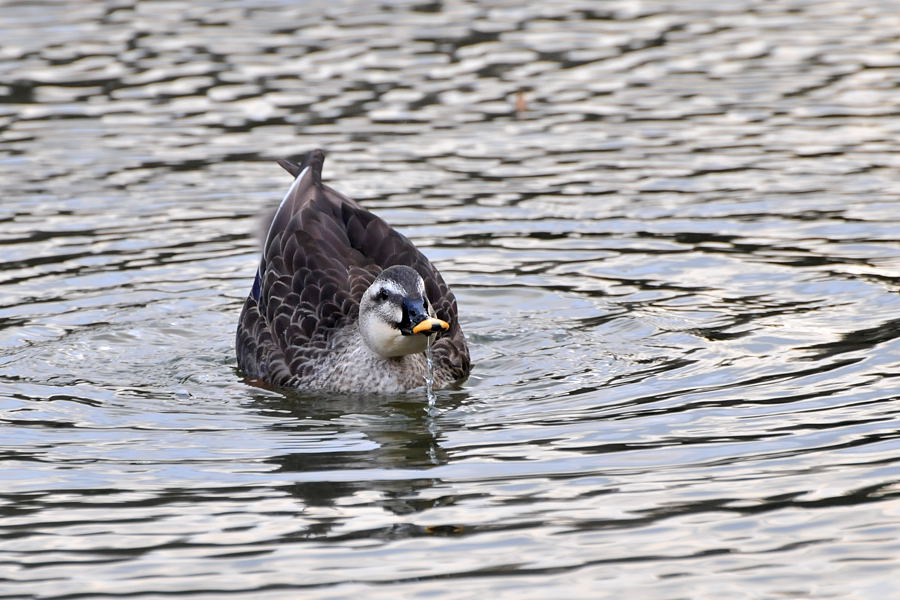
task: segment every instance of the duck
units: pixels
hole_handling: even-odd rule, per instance
[[[423,387],[428,373],[426,350],[430,344],[434,389],[459,386],[470,374],[471,364],[466,338],[460,325],[456,298],[438,270],[408,238],[394,229],[381,218],[322,181],[325,152],[317,148],[300,163],[281,158],[276,162],[295,178],[268,225],[256,274],[238,320],[235,345],[238,367],[248,381],[301,390],[346,393],[400,393]]]

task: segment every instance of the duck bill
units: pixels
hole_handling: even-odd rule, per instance
[[[430,317],[421,321],[417,324],[411,330],[413,334],[423,334],[428,335],[449,329],[449,323],[440,319]]]

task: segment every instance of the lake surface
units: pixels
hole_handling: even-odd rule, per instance
[[[0,23],[0,598],[417,598],[616,599],[889,598],[900,576],[900,97],[900,2],[769,2],[249,1],[228,2],[1,2]],[[232,335],[256,266],[261,216],[277,204],[291,180],[273,161],[316,148],[328,150],[325,180],[372,209],[417,242],[456,291],[476,368],[463,389],[438,392],[436,415],[426,415],[424,393],[365,398],[279,392],[248,386],[236,371]]]

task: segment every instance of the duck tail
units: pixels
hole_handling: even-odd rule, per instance
[[[287,159],[278,158],[276,161],[277,163],[295,178],[299,175],[302,170],[302,166]]]
[[[313,178],[313,182],[317,185],[321,185],[322,181],[322,170],[326,153],[321,149],[314,149],[305,156],[303,160],[299,163],[286,159],[277,159],[277,163],[295,178],[299,176],[305,168],[309,167]]]

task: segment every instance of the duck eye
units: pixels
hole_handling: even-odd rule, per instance
[[[387,290],[385,288],[381,288],[377,294],[376,299],[380,301],[385,301],[389,298],[389,294]]]

